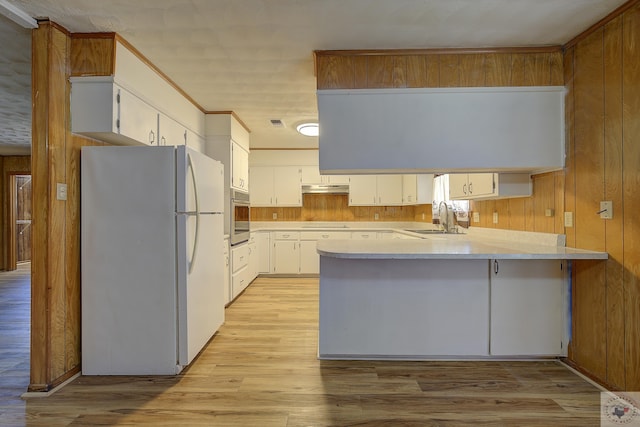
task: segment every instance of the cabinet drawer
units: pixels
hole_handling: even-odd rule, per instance
[[[310,232],[303,232],[299,235],[301,240],[317,240],[340,239],[350,239],[351,237],[349,232],[335,231],[314,231]]]
[[[249,278],[248,277],[248,268],[244,267],[232,275],[232,298],[237,297],[248,285]]]
[[[300,232],[282,232],[278,231],[280,232],[274,232],[273,234],[273,238],[277,240],[298,240],[300,236]]]
[[[352,232],[351,234],[351,238],[354,239],[364,239],[373,240],[377,239],[377,232],[374,231],[370,232],[364,231],[362,232]]]
[[[237,248],[232,248],[232,269],[233,273],[248,265],[249,255],[249,249],[248,245],[243,245]]]

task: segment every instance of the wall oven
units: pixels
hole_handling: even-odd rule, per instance
[[[230,241],[231,245],[236,245],[248,241],[250,232],[250,209],[249,194],[233,190],[231,197],[231,212]]]

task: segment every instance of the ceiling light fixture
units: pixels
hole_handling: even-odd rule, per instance
[[[297,126],[296,128],[299,133],[305,136],[318,136],[319,134],[319,127],[318,123],[314,122],[305,122],[307,123],[302,123]]]

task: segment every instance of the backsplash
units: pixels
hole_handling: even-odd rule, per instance
[[[251,207],[251,220],[256,221],[387,221],[410,221],[431,222],[432,218],[430,204],[410,206],[348,206],[348,195],[324,194],[303,194],[303,207]]]

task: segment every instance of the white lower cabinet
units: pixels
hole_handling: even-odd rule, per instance
[[[232,284],[231,289],[231,299],[235,299],[249,284],[249,249],[248,244],[244,244],[231,248],[231,256],[232,276],[231,280]]]
[[[270,263],[270,232],[255,232],[256,237],[257,253],[257,274],[267,274],[271,272]]]
[[[250,284],[257,276],[258,272],[259,254],[257,249],[257,245],[254,240],[252,243],[251,239],[248,244],[249,258],[247,279]]]
[[[300,257],[299,232],[274,232],[272,235],[272,273],[277,274],[299,274]]]
[[[224,297],[224,301],[226,305],[231,301],[231,297],[232,291],[231,292],[230,271],[231,265],[230,260],[229,243],[229,239],[225,238],[223,241],[224,275],[223,274]]]
[[[319,256],[317,252],[317,240],[300,240],[300,267],[299,269],[301,274],[319,274]]]
[[[490,307],[491,327],[490,354],[495,356],[544,355],[559,355],[566,354],[566,346],[563,342],[566,305],[565,299],[566,283],[564,279],[564,263],[559,260],[492,260],[490,265],[491,271],[490,287],[491,303]]]

